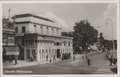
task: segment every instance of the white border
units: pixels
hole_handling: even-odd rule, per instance
[[[59,1],[61,0],[57,1],[51,1],[53,0],[49,1],[1,1],[1,3],[117,3],[118,0],[110,0],[112,1],[106,0],[108,1],[102,0],[104,1],[97,0],[93,1],[87,0],[83,1],[85,0],[79,1],[75,1],[77,0],[71,1],[72,0],[68,1]]]
[[[120,68],[119,63],[119,59],[120,51],[119,53],[120,49],[120,44],[119,46],[120,42],[120,40],[119,39],[120,35],[119,28],[120,30],[119,23],[119,15],[120,13],[119,14],[120,10],[119,6],[120,8],[119,1],[120,0],[91,0],[93,1],[88,0],[82,1],[84,0],[80,1],[76,0],[78,1],[70,1],[72,0],[68,1],[69,0],[65,1],[57,1],[59,0],[55,1],[49,1],[51,0],[47,1],[49,0],[45,1],[1,1],[0,4],[0,21],[2,21],[2,4],[13,3],[117,3],[117,39],[118,43],[117,41],[118,45],[117,53],[118,57],[118,68],[119,68]],[[119,70],[120,71],[119,69],[118,69],[118,73],[114,75],[115,74],[85,74],[87,75],[83,74],[85,75],[81,74],[67,74],[69,75],[65,74],[59,74],[61,75],[55,74],[50,74],[46,75],[48,74],[45,75],[18,75],[23,77],[29,76],[30,77],[37,76],[35,77],[46,76],[59,77],[63,76],[62,77],[68,76],[71,77],[75,77],[73,76],[77,77],[81,76],[82,77],[90,76],[91,77],[96,76],[94,77],[99,77],[104,76],[102,77],[106,76],[113,77],[118,77],[120,74]],[[0,47],[0,51],[2,51],[2,22],[0,22],[1,26],[0,27],[0,34],[1,32],[0,36],[1,34],[0,40],[1,44],[0,42],[1,49]],[[14,77],[19,76],[17,75],[3,75],[3,69],[1,68],[0,73],[1,71],[1,76],[4,77]],[[1,61],[0,59],[1,63],[1,67],[2,67],[2,60]],[[2,56],[0,56],[1,59],[2,59]],[[0,52],[1,54],[3,53],[1,52]]]

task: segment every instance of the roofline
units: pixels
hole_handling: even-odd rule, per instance
[[[73,37],[60,36],[54,36],[42,34],[34,33],[28,33],[24,35],[33,35],[31,34],[35,35],[47,37],[53,37],[62,38],[69,39],[73,39]]]
[[[41,19],[55,23],[55,22],[47,18],[35,15],[33,14],[27,13],[25,14],[21,14],[13,16],[12,19],[17,18],[29,17],[30,16]]]

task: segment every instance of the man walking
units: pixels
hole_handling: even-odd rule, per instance
[[[16,66],[18,64],[17,59],[18,61],[18,56],[16,54],[15,56],[15,64]]]
[[[87,60],[88,68],[91,64],[91,61],[88,57]]]

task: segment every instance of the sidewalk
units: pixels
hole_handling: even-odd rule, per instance
[[[110,69],[112,69],[116,67],[115,65],[110,66],[109,60],[105,59],[107,60],[103,60],[101,65],[98,61],[99,64],[93,66],[100,67],[93,73],[96,74],[117,74]]]
[[[108,62],[106,65],[106,66],[101,67],[94,72],[94,74],[117,74],[114,72],[110,70],[114,68],[117,66],[112,65],[114,66],[109,66]]]
[[[18,60],[18,65],[14,65],[14,59],[13,62],[7,62],[3,63],[3,69],[10,68],[16,68],[30,66],[34,65],[45,64],[50,63],[50,62],[45,60],[37,62],[36,61],[30,62],[23,60]],[[60,59],[56,59],[56,60],[51,62],[51,63],[55,63],[61,61]]]
[[[76,55],[75,56],[75,60],[74,60],[70,62],[69,63],[73,66],[80,66],[80,63],[81,65],[84,60],[82,58],[83,54],[78,54]]]

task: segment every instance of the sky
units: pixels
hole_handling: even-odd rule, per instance
[[[116,23],[117,19],[117,5],[114,3],[28,3],[30,4],[24,3],[25,4],[17,3],[11,3],[7,4],[3,4],[3,17],[8,17],[8,10],[11,9],[11,16],[16,15],[14,14],[30,13],[38,15],[44,15],[55,20],[56,20],[62,25],[63,31],[68,31],[66,32],[73,31],[73,25],[74,27],[76,22],[80,22],[82,20],[88,20],[91,24],[95,28],[97,29],[99,33],[102,32],[105,39],[111,40],[112,38],[112,24],[113,26],[113,38],[116,39],[117,39],[117,27]],[[106,20],[109,19],[111,20]]]

